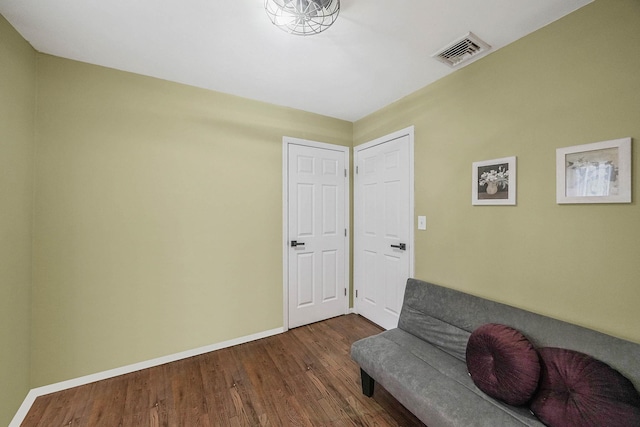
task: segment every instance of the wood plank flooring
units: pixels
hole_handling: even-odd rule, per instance
[[[362,317],[352,314],[297,328],[285,333],[248,343],[40,397],[35,402],[21,425],[25,427],[61,427],[65,426],[116,427],[162,426],[167,427],[228,426],[425,426],[380,386],[376,386],[373,398],[366,398],[361,392],[358,366],[349,357],[350,346],[355,340],[381,332],[380,328]]]

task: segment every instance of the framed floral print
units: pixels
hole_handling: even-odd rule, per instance
[[[516,156],[484,161],[474,162],[472,168],[472,205],[516,205]]]
[[[631,203],[631,137],[613,140],[556,149],[556,195],[558,204],[599,203]]]

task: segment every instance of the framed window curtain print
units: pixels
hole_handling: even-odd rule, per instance
[[[560,148],[556,150],[556,186],[557,204],[606,203],[631,203],[631,138],[619,139],[575,146]]]

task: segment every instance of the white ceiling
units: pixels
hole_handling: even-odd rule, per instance
[[[318,35],[304,37],[287,34],[272,25],[263,8],[263,0],[0,0],[0,12],[36,50],[44,53],[141,74],[352,121],[359,119],[451,73],[453,69],[431,58],[431,54],[471,31],[493,47],[492,52],[552,22],[592,1],[591,0],[342,0],[340,15],[332,27]]]

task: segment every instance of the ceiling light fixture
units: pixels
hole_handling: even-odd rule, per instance
[[[265,9],[272,22],[281,29],[291,34],[299,35],[303,36],[317,34],[327,29],[334,23],[338,16],[340,9],[340,0],[265,0]]]

